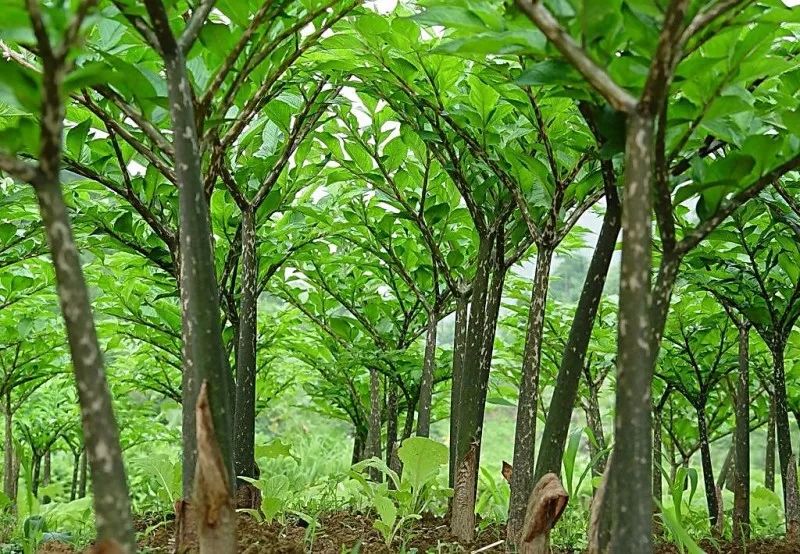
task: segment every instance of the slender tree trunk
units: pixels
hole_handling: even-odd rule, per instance
[[[13,430],[12,421],[13,415],[11,411],[10,394],[6,394],[4,400],[4,471],[3,492],[12,502],[15,498],[14,491],[15,493],[14,473],[13,469],[15,456],[13,442]]]
[[[750,411],[749,372],[749,326],[739,323],[738,364],[738,373],[735,412],[735,429],[734,440],[735,460],[734,464],[735,474],[733,516],[733,541],[744,545],[750,539],[750,437],[749,421]]]
[[[449,487],[453,488],[454,482],[457,440],[457,425],[461,409],[460,390],[463,379],[463,371],[466,346],[469,299],[465,294],[456,298],[455,320],[453,344],[453,363],[451,387],[451,408],[449,432]]]
[[[662,411],[655,408],[653,422],[653,444],[652,493],[655,500],[659,504],[662,500],[663,494],[663,487],[661,467],[663,442],[662,437]],[[654,512],[659,513],[660,509],[657,503],[654,506]]]
[[[432,403],[433,383],[436,360],[436,342],[437,338],[438,314],[434,309],[428,315],[428,320],[426,332],[426,340],[422,375],[420,387],[420,391],[417,428],[417,436],[428,437],[430,433],[431,411]]]
[[[369,423],[366,448],[365,453],[365,458],[381,458],[381,412],[380,389],[380,380],[378,372],[375,368],[369,368],[370,380],[370,402]],[[374,480],[378,480],[379,476],[375,470],[369,473]]]
[[[387,433],[386,438],[386,462],[389,467],[399,474],[401,470],[399,458],[397,457],[398,439],[398,385],[394,382],[390,382],[388,377],[386,378],[387,400],[387,404],[386,415],[387,419],[386,426]]]
[[[80,471],[78,487],[78,498],[83,498],[86,496],[87,482],[87,457],[85,449],[84,449],[81,455]]]
[[[454,492],[451,505],[451,531],[458,538],[464,541],[471,541],[474,535],[475,521],[474,507],[476,498],[473,491],[477,485],[476,473],[478,468],[480,413],[479,403],[480,393],[480,353],[482,348],[487,308],[487,293],[491,267],[492,241],[485,237],[481,237],[477,259],[477,268],[473,283],[462,368],[459,373],[460,379],[453,384],[458,403],[453,406],[455,419],[455,435],[451,439],[455,439],[454,474]]]
[[[413,432],[414,426],[415,406],[419,402],[414,402],[408,399],[407,398],[406,407],[406,413],[401,440],[401,442],[410,437]]]
[[[57,288],[69,343],[82,417],[83,434],[93,475],[95,523],[99,542],[108,540],[118,543],[124,554],[135,551],[135,542],[126,477],[119,440],[119,434],[113,410],[112,399],[104,371],[102,353],[98,341],[89,297],[71,227],[59,184],[57,166],[48,171],[43,167],[44,178],[35,190],[56,273]]]
[[[477,295],[473,289],[473,300],[469,326],[469,340],[478,351],[467,350],[464,369],[464,384],[461,394],[461,403],[464,417],[460,423],[458,439],[460,453],[456,462],[456,474],[451,522],[451,531],[462,540],[470,541],[474,538],[475,526],[475,508],[481,443],[489,377],[495,336],[506,271],[502,264],[503,248],[503,235],[499,232],[495,239],[495,256],[492,260],[490,242],[485,284],[480,287],[484,293]],[[480,308],[475,306],[478,298],[482,298]]]
[[[727,486],[729,491],[733,491],[733,480],[732,476],[735,471],[733,471],[735,451],[735,435],[728,450],[719,473],[716,479],[716,486],[721,490]],[[735,434],[735,428],[734,430],[734,436]]]
[[[193,497],[194,475],[197,462],[196,407],[201,385],[207,381],[209,401],[216,438],[232,489],[233,483],[231,385],[232,378],[221,336],[219,298],[212,247],[212,239],[208,208],[201,171],[201,159],[195,119],[191,87],[188,77],[184,55],[169,26],[169,20],[161,0],[144,0],[164,61],[175,158],[175,169],[179,190],[180,293],[182,310],[183,368],[182,392],[183,396],[183,497],[186,502]]]
[[[351,459],[351,465],[352,465],[364,459],[364,450],[366,439],[360,431],[356,429],[354,433],[353,445],[353,449]]]
[[[81,451],[79,449],[77,452],[73,452],[73,469],[71,482],[70,489],[70,501],[74,501],[77,497],[78,487],[78,482],[80,470]]]
[[[610,546],[612,552],[652,552],[652,498],[650,489],[652,465],[651,387],[653,367],[651,360],[652,329],[651,324],[651,220],[654,119],[637,111],[628,115],[625,155],[625,182],[622,217],[623,241],[619,301],[619,311],[614,460],[609,477],[612,494],[612,537]]]
[[[593,255],[589,266],[565,348],[543,430],[539,455],[537,460],[534,480],[537,481],[548,472],[560,473],[564,449],[584,363],[594,321],[597,313],[611,260],[614,252],[620,227],[620,207],[618,199],[613,189],[606,199],[606,211]]]
[[[800,516],[797,512],[798,485],[795,471],[790,473],[790,466],[794,458],[793,454],[788,414],[784,357],[785,343],[779,342],[774,345],[772,349],[774,372],[773,379],[774,387],[776,434],[783,488],[784,502],[786,509],[786,528],[787,536],[793,539],[800,537]]]
[[[38,497],[38,492],[40,485],[41,463],[42,459],[41,455],[37,455],[37,454],[33,452],[31,461],[32,465],[31,491],[34,497]]]
[[[713,474],[713,468],[710,451],[710,445],[705,410],[705,403],[702,403],[696,407],[697,413],[700,444],[701,461],[703,473],[704,485],[710,524],[712,529],[716,528],[718,515],[718,507],[716,491],[716,485]]]
[[[528,500],[534,484],[534,457],[536,433],[537,407],[542,342],[546,304],[553,251],[550,247],[539,246],[530,307],[528,317],[526,340],[523,355],[522,378],[520,386],[517,413],[513,463],[514,470],[512,474],[509,514],[507,525],[507,539],[510,544],[518,544],[524,521]]]
[[[600,454],[606,449],[606,444],[599,403],[598,392],[594,386],[589,385],[589,398],[587,398],[584,409],[587,425],[594,437],[595,442],[590,441],[589,445],[590,457],[594,462],[592,469],[592,473],[595,477],[599,477],[603,474],[607,460],[607,455]]]
[[[43,457],[43,463],[42,486],[47,486],[51,483],[52,469],[52,465],[51,452],[48,448]],[[42,504],[47,504],[51,502],[51,498],[47,495],[45,495],[42,500]]]
[[[765,455],[765,465],[764,486],[769,490],[774,492],[775,488],[775,453],[776,449],[775,424],[775,396],[774,393],[770,395],[770,402],[767,426],[766,448]]]
[[[243,210],[242,217],[241,296],[239,333],[238,338],[234,419],[234,470],[237,477],[241,476],[257,478],[257,471],[255,457],[256,377],[257,367],[256,360],[257,316],[257,285],[258,263],[256,252],[255,215],[254,210]],[[236,485],[241,486],[243,482]]]

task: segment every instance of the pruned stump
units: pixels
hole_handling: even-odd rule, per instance
[[[191,503],[186,500],[179,500],[174,503],[175,516],[174,539],[173,554],[182,554],[196,548],[198,544],[196,518]]]
[[[520,554],[550,554],[550,547],[549,540],[550,532],[562,515],[567,505],[569,497],[556,474],[548,473],[542,477],[533,489],[530,495],[518,550]]]
[[[199,549],[200,554],[227,554],[236,552],[236,518],[228,473],[216,438],[207,389],[207,381],[201,387],[196,407],[197,460],[194,489],[194,501]]]

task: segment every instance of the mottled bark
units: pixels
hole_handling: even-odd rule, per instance
[[[391,382],[387,376],[385,387],[387,391],[386,414],[386,441],[385,460],[387,465],[393,470],[399,474],[401,470],[399,457],[397,457],[398,439],[398,386],[395,382]]]
[[[494,246],[490,240],[482,238],[478,258],[478,270],[473,286],[467,336],[467,344],[461,382],[459,419],[457,423],[454,493],[451,514],[451,530],[460,540],[469,541],[474,538],[475,526],[475,506],[484,414],[494,340],[506,270],[500,262],[502,255],[502,234],[498,234]]]
[[[454,471],[456,458],[457,434],[457,425],[461,406],[460,395],[460,386],[463,381],[463,370],[466,347],[466,341],[468,318],[469,299],[465,294],[456,298],[455,320],[453,344],[453,360],[451,390],[451,410],[449,426],[449,485],[452,489],[454,482]]]
[[[169,19],[161,0],[145,0],[145,5],[164,61],[175,159],[175,170],[179,191],[180,290],[182,313],[183,369],[182,389],[183,399],[183,499],[191,499],[197,460],[196,427],[196,407],[201,384],[208,381],[209,402],[212,407],[213,427],[227,472],[226,476],[233,484],[232,445],[231,376],[221,334],[218,286],[216,280],[208,206],[203,186],[200,151],[195,121],[192,93],[183,52],[169,26]]]
[[[255,226],[255,213],[251,210],[244,210],[242,216],[241,295],[240,304],[236,375],[234,421],[234,469],[236,477],[242,476],[252,478],[258,477],[255,459],[256,376],[257,371],[256,356],[257,320],[257,285],[258,265]]]
[[[378,372],[375,368],[369,368],[370,386],[370,407],[369,412],[367,442],[365,450],[365,458],[381,458],[381,411],[380,388],[380,380]],[[377,470],[371,469],[369,474],[373,480],[378,480],[380,476]]]
[[[597,313],[620,228],[620,205],[614,189],[606,198],[606,211],[596,246],[586,276],[565,348],[543,430],[539,455],[536,464],[535,479],[539,479],[548,472],[559,473],[561,469],[563,453],[569,430],[569,426],[594,321]]]
[[[784,498],[784,504],[786,508],[787,536],[794,538],[800,536],[800,515],[793,509],[790,500],[798,497],[798,485],[796,477],[796,471],[790,472],[793,456],[791,437],[788,414],[788,403],[787,399],[784,356],[785,342],[775,341],[772,346],[773,368],[773,393],[775,409],[775,417],[776,435]]]
[[[635,112],[628,115],[625,154],[625,185],[623,197],[622,224],[623,241],[620,280],[614,461],[609,478],[613,499],[609,515],[612,519],[611,552],[652,552],[652,498],[650,492],[652,461],[651,387],[653,367],[651,361],[651,292],[650,283],[651,261],[651,218],[654,123],[651,116]],[[630,491],[630,483],[637,483],[647,491]]]
[[[713,467],[711,459],[710,444],[704,402],[696,406],[700,444],[701,462],[703,473],[703,478],[709,519],[711,528],[714,529],[717,524],[719,510],[717,501],[716,486],[713,474]]]
[[[523,353],[522,376],[518,400],[513,463],[514,470],[512,475],[507,533],[507,539],[510,544],[519,544],[520,533],[524,524],[528,499],[534,486],[534,464],[538,394],[542,341],[553,249],[540,247],[538,252],[530,307],[528,316],[526,340]]]
[[[53,167],[46,171],[42,164],[42,181],[34,186],[56,273],[57,289],[71,353],[82,416],[83,434],[92,471],[94,492],[94,509],[98,540],[117,541],[125,554],[135,551],[135,540],[132,523],[128,490],[116,422],[91,308],[89,297],[71,227],[58,180],[58,167]],[[43,117],[45,124],[63,120],[63,113],[48,114],[46,110]]]
[[[746,544],[750,536],[750,430],[749,353],[749,325],[738,323],[739,336],[738,349],[738,360],[737,389],[735,402],[734,465],[734,496],[732,529],[734,542]]]
[[[365,458],[364,454],[364,450],[366,442],[366,437],[360,432],[357,429],[354,433],[353,443],[353,447],[351,459],[351,465],[357,463]]]
[[[436,343],[437,337],[438,315],[435,311],[431,311],[428,315],[428,319],[426,331],[426,340],[418,408],[417,432],[417,436],[428,437],[430,433],[430,427],[433,385],[436,360]]]
[[[48,449],[45,453],[42,460],[43,469],[42,472],[42,486],[46,487],[51,483],[52,471],[52,455],[50,450]],[[50,496],[45,494],[42,499],[42,504],[47,504],[51,502]]]
[[[662,411],[655,409],[653,420],[653,457],[652,480],[652,493],[655,501],[654,508],[654,513],[659,513],[660,509],[659,504],[661,503],[663,495],[663,482],[661,468],[661,462],[663,454],[662,425]]]
[[[774,394],[770,394],[770,401],[767,425],[767,433],[765,451],[765,463],[764,486],[769,490],[774,492],[775,488],[775,453],[776,449],[775,424],[775,399]]]
[[[594,461],[592,468],[592,473],[594,477],[599,477],[603,474],[607,460],[607,456],[604,452],[606,448],[606,443],[600,408],[597,388],[590,384],[588,397],[586,400],[584,408],[584,413],[587,425],[593,435],[595,440],[589,442],[589,447],[590,459]]]
[[[13,416],[11,408],[10,395],[6,394],[4,400],[4,451],[3,494],[13,501],[16,497],[16,486],[13,469],[15,456],[13,444],[13,431],[12,420]]]

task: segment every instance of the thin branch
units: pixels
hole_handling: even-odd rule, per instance
[[[178,39],[178,46],[185,56],[189,52],[214,6],[216,0],[202,0],[199,6],[194,9],[190,19],[181,35]]]
[[[632,112],[636,107],[637,101],[630,93],[620,86],[599,66],[588,55],[561,26],[540,0],[515,0],[518,6],[556,47],[562,54],[609,103],[616,110],[627,113]]]

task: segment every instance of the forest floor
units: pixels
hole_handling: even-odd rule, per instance
[[[314,533],[302,522],[262,524],[245,515],[240,516],[238,523],[239,554],[304,554],[308,552],[323,554],[385,554],[408,552],[446,554],[467,553],[477,551],[498,554],[504,552],[504,527],[491,527],[479,533],[472,544],[459,544],[449,532],[448,522],[444,518],[426,517],[404,532],[404,550],[398,540],[388,547],[378,531],[373,528],[373,518],[344,511],[323,517]],[[781,539],[762,539],[750,543],[745,551],[735,544],[706,541],[701,543],[703,550],[710,554],[800,554],[800,543],[791,544]],[[139,521],[138,531],[151,530],[140,542],[140,552],[147,554],[172,554],[174,545],[174,526],[172,521],[162,522],[153,529],[154,519]],[[62,543],[46,543],[38,550],[38,554],[74,554],[79,551]],[[680,550],[672,544],[660,544],[656,549],[656,554],[679,554]],[[580,550],[554,550],[552,554],[580,554]]]

